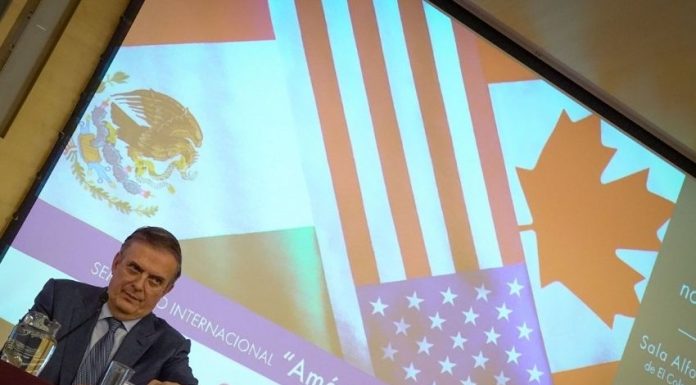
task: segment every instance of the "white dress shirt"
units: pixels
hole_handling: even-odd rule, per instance
[[[107,303],[104,303],[100,312],[99,318],[92,332],[89,348],[85,352],[83,359],[89,351],[108,331],[108,323],[105,318],[112,317],[112,314]],[[111,352],[109,358],[110,361],[114,356],[128,332],[139,322],[141,318],[133,320],[125,321],[121,321],[124,327],[117,330],[114,337],[114,344]]]

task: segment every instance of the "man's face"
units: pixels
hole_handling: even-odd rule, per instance
[[[174,255],[166,250],[155,248],[143,242],[135,240],[124,250],[116,254],[112,264],[112,278],[108,287],[108,305],[115,318],[124,321],[140,318],[150,313],[162,297],[170,291],[173,286],[178,265]]]

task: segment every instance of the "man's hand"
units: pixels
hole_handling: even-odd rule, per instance
[[[174,382],[164,381],[164,382],[157,380],[153,380],[149,382],[148,385],[181,385],[179,384]]]

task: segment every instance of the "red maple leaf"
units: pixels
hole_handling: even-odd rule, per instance
[[[600,180],[601,174],[616,150],[602,146],[600,122],[598,116],[591,116],[575,123],[563,112],[536,165],[533,170],[518,169],[518,173],[533,219],[531,227],[536,232],[542,287],[556,281],[561,282],[596,313],[610,327],[616,314],[635,315],[639,303],[633,286],[644,278],[616,256],[616,249],[659,250],[660,244],[656,231],[671,216],[674,204],[666,199],[651,193],[646,188],[648,169],[644,170],[604,185]]]

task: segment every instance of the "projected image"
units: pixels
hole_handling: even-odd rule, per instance
[[[611,384],[685,180],[683,173],[428,2],[409,0],[360,1],[210,0],[200,4],[179,0],[147,0],[0,267],[0,288],[11,295],[0,308],[2,323],[13,324],[23,315],[47,278],[70,278],[105,287],[109,279],[111,262],[122,240],[140,225],[164,226],[181,240],[184,256],[182,277],[154,311],[192,341],[191,365],[201,384],[569,384],[573,383]]]

